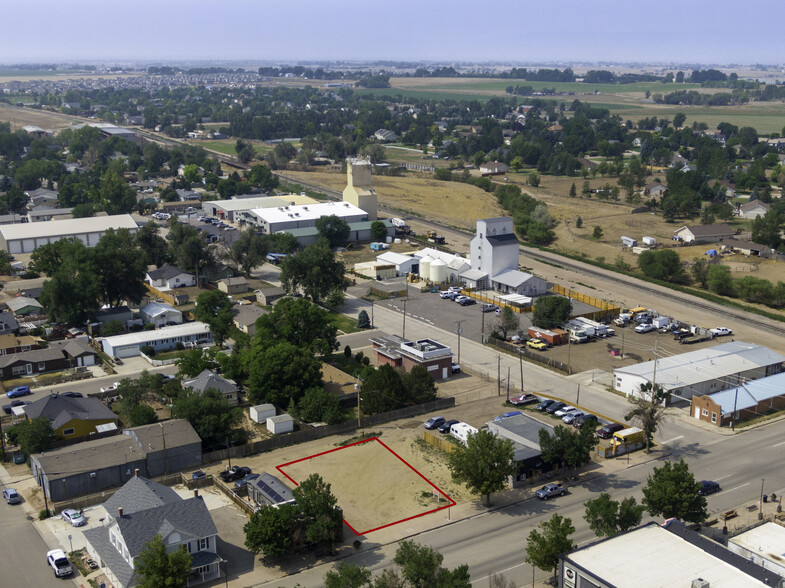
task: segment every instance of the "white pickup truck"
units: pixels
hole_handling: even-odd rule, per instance
[[[62,549],[56,549],[48,552],[47,555],[47,563],[53,570],[55,577],[61,577],[66,576],[71,574],[73,570],[70,562]]]

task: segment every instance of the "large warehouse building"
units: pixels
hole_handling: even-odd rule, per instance
[[[732,387],[747,381],[783,372],[784,356],[760,345],[736,341],[618,369],[614,369],[614,389],[628,395],[639,395],[641,385],[653,382],[675,397],[688,400],[695,395],[705,395]]]
[[[327,216],[335,216],[349,223],[363,222],[370,220],[367,212],[347,202],[324,202],[311,205],[289,206],[255,209],[249,213],[254,216],[247,218],[248,222],[258,225],[264,234],[271,234],[282,231],[290,231],[294,229],[313,228],[320,217]]]
[[[292,194],[284,194],[275,196],[243,197],[237,197],[227,200],[206,201],[202,203],[202,209],[207,215],[232,222],[246,221],[247,217],[253,209],[275,208],[289,206],[305,205],[318,203],[315,199],[307,196]]]
[[[108,229],[116,230],[124,228],[134,233],[138,230],[137,224],[129,214],[110,216],[99,216],[93,217],[7,225],[0,226],[0,247],[12,254],[32,253],[40,246],[66,238],[77,238],[89,247],[95,246]]]

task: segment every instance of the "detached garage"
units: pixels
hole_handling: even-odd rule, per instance
[[[31,253],[41,246],[66,238],[77,238],[89,247],[95,246],[108,229],[117,230],[123,228],[135,233],[139,227],[129,214],[120,215],[60,220],[54,220],[43,222],[6,225],[0,226],[0,247],[12,254]]]

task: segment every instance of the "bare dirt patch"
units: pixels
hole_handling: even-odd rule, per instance
[[[378,439],[372,439],[278,466],[278,470],[292,481],[301,482],[313,473],[317,473],[329,484],[343,511],[345,520],[355,533],[363,534],[433,512],[454,503],[442,501],[438,504],[432,495],[436,487]]]

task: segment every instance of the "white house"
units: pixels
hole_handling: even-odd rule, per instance
[[[755,201],[748,202],[738,207],[737,213],[740,218],[749,219],[754,219],[760,216],[764,216],[772,208],[767,204],[759,200],[753,200]]]
[[[159,329],[99,338],[103,352],[111,356],[122,358],[140,355],[142,347],[151,346],[156,352],[170,350],[176,348],[178,343],[185,345],[207,343],[212,342],[212,335],[207,324],[200,322],[191,322],[178,325],[165,327]]]
[[[182,312],[168,304],[156,302],[151,302],[140,308],[140,316],[146,324],[153,324],[159,327],[172,323],[182,324],[183,320]]]
[[[195,275],[187,272],[177,267],[166,264],[160,268],[146,272],[146,281],[152,286],[162,291],[169,290],[182,287],[195,286],[196,282]]]

